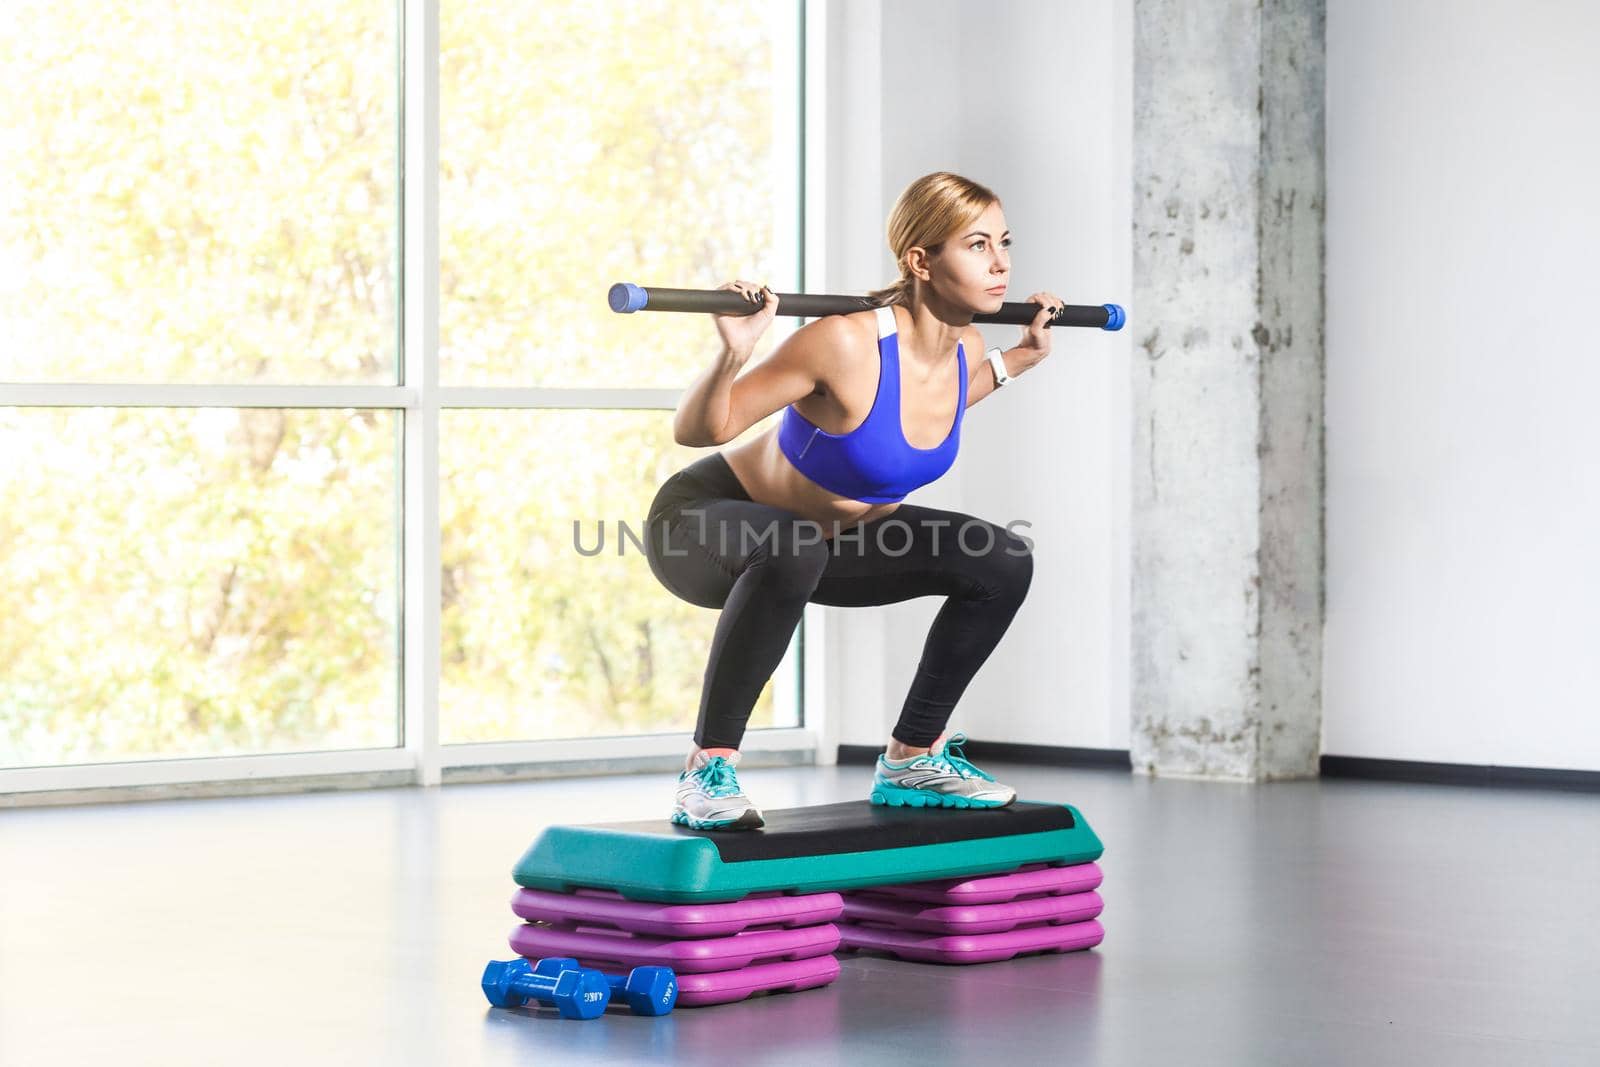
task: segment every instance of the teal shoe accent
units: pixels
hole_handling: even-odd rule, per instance
[[[964,758],[964,744],[968,738],[964,733],[958,731],[948,739],[942,751],[942,760],[953,766],[965,776],[975,776],[993,782],[995,778],[977,767]],[[957,750],[952,753],[952,748]]]
[[[894,785],[875,777],[870,798],[872,804],[895,807],[996,808],[1005,806],[1012,801],[978,800],[952,794],[945,794],[923,789],[908,789]]]
[[[732,826],[738,823],[747,816],[743,815],[737,818],[717,820],[693,818],[687,812],[680,810],[674,812],[670,818],[671,823],[698,830],[717,829]]]
[[[706,793],[711,796],[729,796],[739,793],[740,789],[734,764],[721,755],[711,757],[705,764],[692,773],[701,781]],[[686,771],[681,774],[691,773]]]

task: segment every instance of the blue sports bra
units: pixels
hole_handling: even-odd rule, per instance
[[[815,426],[791,404],[783,412],[778,434],[779,448],[795,467],[811,481],[835,493],[867,503],[897,502],[914,489],[936,480],[949,469],[956,457],[967,394],[967,367],[963,346],[957,344],[959,397],[953,425],[945,440],[932,449],[916,449],[905,440],[900,419],[899,353],[896,321],[892,307],[874,308],[878,322],[880,374],[875,400],[863,424],[843,435],[830,434]]]

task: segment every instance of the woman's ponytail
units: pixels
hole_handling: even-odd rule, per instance
[[[909,306],[912,287],[912,279],[907,276],[903,276],[895,282],[884,288],[869,291],[866,296],[878,306],[889,306],[894,305]]]

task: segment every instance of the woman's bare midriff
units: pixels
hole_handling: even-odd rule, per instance
[[[838,495],[812,482],[799,472],[780,450],[775,426],[747,442],[723,451],[723,455],[753,501],[787,510],[818,523],[825,540],[831,540],[835,533],[890,514],[900,506],[899,502],[873,504]]]

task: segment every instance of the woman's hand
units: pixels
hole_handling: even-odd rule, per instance
[[[737,291],[753,305],[764,302],[763,310],[751,315],[725,314],[713,314],[713,320],[724,343],[730,350],[744,358],[748,358],[758,340],[774,319],[779,301],[777,296],[770,288],[741,280],[737,280],[718,287],[720,289]]]
[[[1063,300],[1048,292],[1035,292],[1028,300],[1038,303],[1042,306],[1030,325],[1026,327],[1017,347],[1028,353],[1026,366],[1031,369],[1049,355],[1051,350],[1051,329],[1046,326],[1063,305]]]

